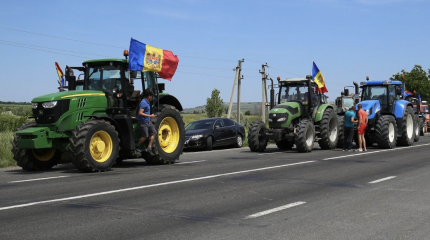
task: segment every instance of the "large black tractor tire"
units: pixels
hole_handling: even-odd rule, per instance
[[[337,148],[343,148],[344,136],[344,116],[338,116],[338,139]]]
[[[106,171],[110,169],[117,159],[120,148],[118,134],[114,127],[110,122],[103,120],[89,120],[76,127],[76,129],[72,132],[72,136],[69,141],[70,142],[69,149],[69,157],[73,165],[75,165],[80,170],[84,172]]]
[[[264,152],[267,146],[267,141],[264,137],[264,133],[267,129],[266,124],[262,121],[255,121],[250,125],[248,135],[248,143],[249,147],[252,152]]]
[[[389,115],[382,115],[378,120],[375,126],[375,139],[377,144],[379,148],[390,149],[391,149],[395,148],[396,144],[397,137],[397,128],[396,121],[394,117]]]
[[[14,138],[12,144],[12,148],[13,158],[17,163],[23,170],[32,171],[37,171],[50,169],[60,161],[62,153],[56,149],[52,148],[48,149],[20,149],[17,144],[17,141],[21,138],[14,133]],[[17,131],[33,127],[37,127],[35,121],[30,121],[32,122],[24,123]]]
[[[277,141],[276,143],[277,147],[281,150],[291,150],[294,145],[294,142],[287,140],[280,140],[282,141]]]
[[[420,132],[420,136],[424,136],[426,132],[425,123],[423,118],[420,118],[419,120]]]
[[[320,134],[320,139],[318,142],[321,148],[324,149],[335,149],[337,145],[338,141],[338,118],[333,108],[329,108],[327,109],[326,109],[320,122],[319,128]]]
[[[408,106],[405,110],[403,115],[400,136],[397,140],[397,144],[401,146],[410,146],[413,144],[414,140],[414,132],[415,134],[414,127],[414,112],[412,107]]]
[[[416,113],[414,116],[414,142],[418,142],[420,137],[420,130],[421,128],[419,116]]]
[[[314,126],[311,120],[307,119],[303,119],[299,124],[299,125],[296,131],[295,142],[296,147],[298,151],[299,152],[303,153],[310,152],[312,151],[315,139],[315,133]]]
[[[177,160],[183,152],[185,140],[185,125],[183,121],[182,117],[179,112],[174,106],[164,104],[160,106],[160,111],[156,113],[157,117],[156,121],[154,125],[156,132],[156,136],[154,141],[154,145],[157,151],[152,155],[148,154],[145,150],[143,153],[143,157],[147,163],[155,165],[159,165],[172,164]]]

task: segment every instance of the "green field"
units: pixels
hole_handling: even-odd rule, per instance
[[[10,132],[0,132],[0,166],[1,168],[11,166],[16,166],[16,162],[13,159],[13,155],[11,151],[12,147],[13,133],[13,132],[8,131]]]

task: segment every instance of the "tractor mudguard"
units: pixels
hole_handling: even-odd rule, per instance
[[[409,106],[413,107],[411,103],[405,100],[397,100],[395,103],[394,110],[394,114],[396,119],[399,118],[403,118],[404,112],[406,110],[407,106]]]
[[[300,103],[296,102],[287,102],[289,103],[285,103],[278,105],[272,109],[271,110],[269,114],[269,127],[272,128],[279,128],[286,127],[290,126],[290,125],[294,119],[299,118],[301,115],[301,107]],[[281,119],[285,118],[285,120]]]
[[[317,122],[321,121],[322,118],[326,109],[329,108],[334,108],[331,105],[327,104],[323,104],[319,106],[316,112],[315,117],[315,122]]]
[[[159,104],[167,104],[175,107],[178,111],[182,111],[183,109],[182,105],[181,104],[177,98],[171,95],[162,93],[159,96]]]

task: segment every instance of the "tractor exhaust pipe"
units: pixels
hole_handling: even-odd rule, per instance
[[[274,94],[275,96],[273,85],[273,80],[272,78],[268,79],[271,81],[271,85],[270,96],[270,109],[273,109],[274,105]]]
[[[355,87],[355,94],[359,94],[359,86],[357,82],[353,81],[353,83]]]

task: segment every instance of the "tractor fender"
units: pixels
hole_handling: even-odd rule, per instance
[[[316,115],[312,117],[316,120],[314,121],[317,122],[321,121],[322,118],[326,109],[329,108],[334,109],[331,105],[327,104],[323,104],[318,107],[316,113],[315,110],[313,114]]]
[[[181,104],[177,98],[172,95],[160,95],[159,98],[159,104],[166,104],[174,106],[178,111],[182,111],[183,109],[182,105]]]
[[[408,101],[404,100],[398,100],[395,102],[394,111],[395,118],[402,118],[407,107],[409,106],[413,107],[412,103]]]
[[[125,114],[119,114],[114,116],[114,118],[104,115],[93,115],[85,116],[91,119],[98,119],[105,120],[111,123],[115,128],[118,133],[118,136],[120,140],[119,145],[120,143],[121,150],[134,150],[135,148],[135,139],[133,129],[132,119]]]

